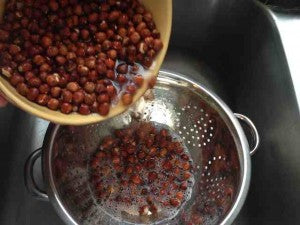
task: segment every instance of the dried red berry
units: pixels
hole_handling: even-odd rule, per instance
[[[99,105],[98,110],[99,114],[103,116],[105,116],[109,113],[110,107],[111,106],[107,103],[103,103]]]
[[[170,161],[165,161],[162,165],[162,166],[165,170],[170,171],[172,168],[173,167]]]
[[[124,105],[129,105],[133,102],[133,98],[131,94],[127,93],[125,93],[122,97],[122,101]]]
[[[149,172],[148,177],[148,181],[150,182],[154,182],[158,177],[157,173],[155,172]]]
[[[185,181],[183,182],[182,182],[180,186],[181,190],[187,190],[188,185],[186,181]]]
[[[189,162],[185,162],[182,164],[182,168],[185,170],[189,170],[190,168],[190,163]]]
[[[130,179],[134,184],[138,185],[142,183],[142,181],[140,177],[138,176],[140,175],[134,174],[136,175],[132,175],[130,178]]]
[[[176,207],[180,206],[181,202],[177,199],[176,198],[172,198],[171,200],[170,198],[170,204],[175,207]]]
[[[187,172],[185,172],[183,173],[183,177],[186,181],[187,180],[192,176],[191,173]]]

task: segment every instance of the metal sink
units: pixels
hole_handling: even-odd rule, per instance
[[[174,17],[173,32],[168,54],[162,69],[184,74],[201,83],[216,93],[235,111],[249,116],[255,123],[261,136],[261,145],[258,152],[252,159],[252,179],[249,194],[243,209],[234,224],[295,224],[300,222],[300,147],[300,117],[296,94],[299,84],[291,65],[293,55],[288,54],[287,47],[292,44],[283,42],[288,35],[284,33],[280,24],[281,18],[288,24],[290,16],[285,13],[272,11],[258,2],[243,0],[192,0],[186,1],[174,0]],[[48,202],[42,202],[35,200],[27,194],[23,179],[23,169],[26,158],[34,150],[41,147],[43,139],[48,123],[10,106],[0,110],[0,142],[2,157],[0,157],[0,192],[2,196],[0,203],[0,224],[7,225],[58,225],[63,224]]]

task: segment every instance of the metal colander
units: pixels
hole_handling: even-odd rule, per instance
[[[257,132],[252,122],[246,117],[239,114],[233,114],[227,106],[217,97],[198,84],[191,81],[181,75],[161,71],[155,88],[151,90],[127,112],[99,124],[77,127],[50,125],[45,138],[43,148],[33,153],[29,158],[26,165],[26,184],[31,194],[43,199],[49,199],[64,221],[68,224],[133,224],[185,224],[189,225],[196,224],[228,224],[232,222],[238,213],[245,199],[248,189],[250,177],[250,155],[248,143],[244,133],[236,117],[246,122],[251,129],[255,143],[251,155],[256,151],[259,140]],[[173,219],[162,222],[159,214],[154,218],[150,218],[146,221],[141,221],[139,216],[124,215],[123,221],[114,219],[113,216],[107,214],[98,204],[90,187],[88,163],[98,146],[102,138],[110,134],[113,130],[122,128],[140,121],[150,121],[165,125],[184,142],[193,159],[195,171],[195,183],[191,198]],[[47,188],[47,194],[38,189],[32,177],[32,169],[34,162],[42,154],[43,160],[43,173]]]

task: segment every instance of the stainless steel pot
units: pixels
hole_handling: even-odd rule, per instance
[[[128,111],[116,117],[95,125],[77,127],[50,125],[46,134],[42,148],[32,153],[27,160],[25,168],[25,183],[29,192],[35,197],[44,200],[49,200],[66,224],[125,224],[129,223],[139,224],[143,223],[168,224],[231,224],[239,212],[245,200],[249,186],[251,165],[250,156],[254,154],[259,144],[259,135],[253,123],[245,116],[233,113],[222,100],[205,88],[182,75],[175,74],[168,72],[160,72],[156,87],[148,93]],[[158,214],[155,218],[151,218],[146,222],[140,220],[138,216],[128,216],[122,221],[116,220],[113,216],[109,216],[99,205],[94,197],[89,184],[89,171],[88,164],[90,157],[94,152],[102,138],[114,130],[130,124],[134,121],[151,121],[166,125],[180,137],[190,152],[194,162],[196,180],[191,198],[172,220],[167,221]],[[39,189],[36,184],[33,177],[33,163],[42,156],[44,180],[47,188],[46,192]],[[254,144],[250,151],[245,134],[238,120],[243,121],[250,129]]]

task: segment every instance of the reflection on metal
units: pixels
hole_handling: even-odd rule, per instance
[[[290,71],[294,86],[298,103],[300,110],[300,62],[299,64],[300,56],[300,15],[283,14],[279,13],[273,13],[273,17],[277,25],[282,41]]]
[[[296,96],[300,114],[300,65],[299,63],[300,55],[300,3],[297,1],[286,1],[282,0],[274,1],[265,1],[260,1],[268,5],[264,5],[255,0],[257,5],[261,8],[266,11],[269,16],[273,21],[279,33],[288,65]]]

